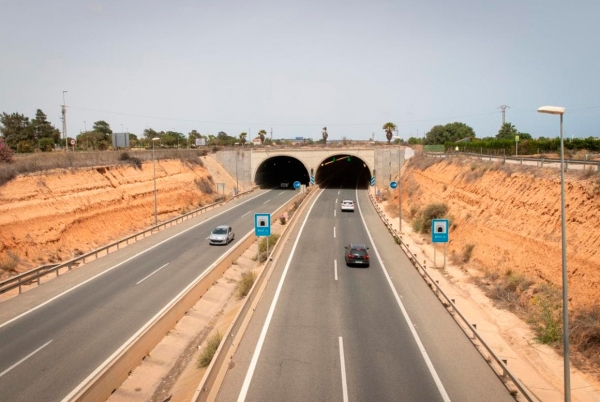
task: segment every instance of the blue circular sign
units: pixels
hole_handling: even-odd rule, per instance
[[[393,181],[390,183],[390,187],[393,189],[396,189],[397,187],[397,182]]]
[[[302,184],[298,181],[295,181],[293,184],[293,185],[295,189],[299,189],[301,185]]]

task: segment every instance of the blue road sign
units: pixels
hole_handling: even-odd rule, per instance
[[[266,213],[256,213],[254,216],[255,235],[260,237],[261,236],[270,236],[271,232],[271,223],[270,214]]]
[[[396,189],[397,187],[397,182],[393,181],[390,183],[390,187],[393,189]]]
[[[449,235],[448,230],[449,232],[449,219],[432,219],[432,227],[431,231],[432,235],[432,243],[448,243],[449,239]]]
[[[295,181],[293,184],[293,185],[295,189],[299,189],[301,185],[302,184],[298,181]]]
[[[375,177],[373,177],[375,176],[371,177],[370,181],[370,185],[373,186],[375,186]]]
[[[310,183],[313,187],[315,184],[315,178],[316,177],[312,176],[310,178]]]

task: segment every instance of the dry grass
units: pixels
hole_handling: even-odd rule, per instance
[[[203,350],[198,359],[198,368],[205,368],[209,366],[222,340],[222,336],[218,331],[208,338],[207,343]]]
[[[254,283],[256,279],[256,275],[253,270],[248,272],[243,273],[241,278],[237,285],[237,289],[236,294],[238,299],[242,299],[247,296]]]
[[[57,152],[22,154],[15,155],[14,162],[10,164],[0,164],[0,185],[10,181],[19,174],[36,172],[54,169],[59,169],[117,165],[126,163],[141,168],[142,163],[152,160],[152,150],[141,149],[128,151],[95,151]],[[156,149],[154,155],[156,160],[173,159],[179,159],[188,164],[204,166],[199,157],[206,154],[206,150],[190,149]]]

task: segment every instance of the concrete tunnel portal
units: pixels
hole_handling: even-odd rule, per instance
[[[299,160],[290,156],[274,156],[263,161],[256,170],[255,183],[261,188],[272,188],[279,187],[282,181],[289,181],[289,188],[293,190],[293,182],[298,181],[304,185],[309,185],[311,174],[315,176],[315,183],[322,186],[341,188],[351,188],[368,189],[372,173],[364,161],[354,155],[336,154],[326,158],[316,167],[307,167]]]

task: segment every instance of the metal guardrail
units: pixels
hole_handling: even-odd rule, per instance
[[[433,157],[448,158],[459,156],[473,157],[482,160],[488,159],[490,161],[495,160],[499,161],[500,159],[504,164],[507,161],[514,161],[523,164],[523,162],[535,162],[537,167],[543,167],[549,165],[552,167],[560,168],[560,166],[551,166],[554,165],[560,165],[560,159],[550,158],[535,158],[524,156],[510,156],[500,155],[484,154],[465,152],[438,153],[424,152],[424,155]],[[582,165],[585,169],[585,166],[596,166],[599,173],[600,171],[600,162],[598,161],[587,160],[565,159],[565,171],[567,171],[570,165]]]
[[[258,187],[254,186],[248,191],[234,195],[229,199],[223,199],[223,196],[219,201],[160,223],[159,224],[121,239],[87,253],[83,254],[65,262],[41,266],[4,280],[0,282],[0,295],[16,288],[22,293],[22,287],[37,284],[39,287],[42,278],[52,273],[60,276],[60,270],[66,268],[67,272],[85,263],[98,258],[100,254],[107,255],[112,251],[116,251],[120,249],[122,245],[129,245],[130,241],[137,242],[139,237],[145,238],[148,235],[174,225],[194,217],[209,210],[221,205],[224,202],[228,202],[241,196],[246,195],[254,191]]]
[[[469,337],[480,353],[504,383],[509,379],[521,394],[527,401],[534,402],[539,401],[520,381],[507,367],[507,361],[498,357],[492,349],[479,334],[474,325],[470,324],[466,317],[456,307],[453,299],[446,294],[439,285],[437,281],[432,278],[425,266],[420,264],[415,255],[412,254],[408,245],[404,243],[400,235],[392,226],[386,218],[383,212],[371,194],[368,196],[388,230],[394,237],[401,248],[432,290],[455,319],[465,334]],[[489,355],[488,357],[478,346],[476,339]],[[517,393],[513,391],[509,389],[510,393]]]

